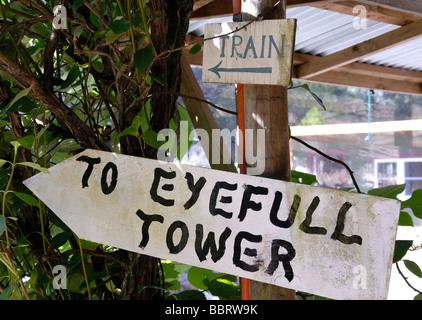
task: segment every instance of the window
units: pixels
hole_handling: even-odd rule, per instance
[[[402,200],[408,199],[416,189],[422,189],[422,158],[409,158],[405,159],[397,159],[375,160],[374,170],[375,168],[375,187],[378,188],[398,184],[406,184],[405,192],[398,196]]]

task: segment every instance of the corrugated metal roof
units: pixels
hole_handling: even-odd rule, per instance
[[[287,10],[287,18],[293,18],[297,19],[298,23],[296,38],[296,45],[295,50],[299,52],[325,56],[378,36],[397,28],[398,26],[368,20],[366,29],[355,29],[353,26],[354,17],[352,16],[326,10],[310,7],[300,7]]]
[[[367,25],[366,29],[358,29],[354,28],[353,23],[355,17],[348,15],[317,8],[306,6],[291,8],[287,8],[287,18],[294,18],[298,20],[298,26],[296,36],[296,42],[295,51],[315,55],[326,56],[365,41],[379,36],[395,29],[400,28],[400,26],[369,20],[367,20]],[[391,67],[422,71],[422,38],[417,39],[362,59],[361,62]],[[193,21],[190,27],[189,32],[196,35],[203,35],[205,23],[231,21],[231,17],[216,19]]]
[[[417,39],[379,53],[366,58],[361,60],[363,62],[373,64],[382,65],[397,68],[407,69],[419,71],[422,71],[422,38]]]

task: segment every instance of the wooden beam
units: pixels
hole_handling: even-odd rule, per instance
[[[344,66],[337,69],[335,71],[344,73],[349,74],[353,74],[363,76],[369,76],[376,77],[380,79],[388,79],[398,81],[403,81],[417,83],[422,83],[422,72],[389,67],[379,66],[370,64],[362,63],[358,63],[356,62],[349,65]]]
[[[401,69],[367,64],[356,62],[308,79],[306,81],[330,84],[334,85],[347,86],[387,91],[401,93],[422,95],[422,72]],[[307,62],[321,59],[321,57],[298,53],[295,53],[294,65],[300,65]],[[303,80],[298,78],[294,71],[292,79]]]
[[[354,1],[334,0],[287,0],[287,8],[306,6],[311,6],[345,14],[354,15],[353,8],[358,5],[365,5],[368,14],[367,18],[371,20],[403,26],[411,22],[422,19],[422,5],[420,1],[410,0],[405,1],[383,0],[358,0]],[[206,19],[220,17],[226,17],[232,15],[232,1],[224,0],[196,0],[194,3],[194,9],[191,16],[191,20],[202,19]]]
[[[379,6],[399,11],[407,13],[416,14],[422,16],[422,2],[418,0],[359,0],[360,3]]]
[[[422,83],[404,81],[382,78],[374,76],[363,76],[351,73],[348,74],[341,71],[331,71],[310,79],[306,81],[323,83],[343,86],[347,86],[386,91],[401,93],[422,95]]]
[[[193,7],[193,11],[195,11],[211,2],[215,1],[213,0],[195,0],[194,3]]]
[[[231,0],[199,0],[194,2],[194,9],[191,15],[191,20],[207,19],[221,17],[225,17],[233,15],[233,4]],[[312,5],[313,6],[322,6],[340,2],[343,0],[287,0],[287,8]]]
[[[389,67],[374,65],[365,63],[356,62],[340,67],[332,71],[340,72],[344,73],[345,78],[349,78],[349,74],[364,76],[375,77],[381,79],[388,79],[400,81],[405,81],[418,83],[422,83],[422,72],[410,70]],[[295,53],[294,60],[294,66],[296,67],[305,63],[312,62],[321,59],[321,57],[309,55],[310,54]],[[297,79],[297,74],[298,73],[294,72],[293,77]]]
[[[352,12],[357,5],[364,5],[367,11],[367,19],[380,22],[403,26],[412,22],[422,19],[420,15],[403,12],[392,9],[374,5],[363,4],[358,1],[352,1],[330,2],[319,1],[319,2],[310,3],[309,5],[318,8],[349,15],[356,16],[356,13]]]
[[[224,17],[233,15],[233,4],[231,0],[214,0],[199,8],[191,13],[191,20],[207,19],[219,17]]]
[[[340,67],[354,62],[361,59],[379,52],[410,41],[422,36],[422,20],[419,21],[413,22],[405,26],[382,35],[345,49],[327,56],[323,57],[317,61],[313,62],[309,62],[297,68],[297,77],[305,80]]]
[[[304,6],[312,6],[323,5],[327,5],[331,3],[341,2],[343,0],[286,0],[286,4],[287,8],[297,7]]]
[[[212,129],[219,129],[219,128],[207,103],[203,102],[205,98],[188,61],[184,52],[181,59],[182,81],[180,91],[184,95],[182,98],[193,124],[195,129],[204,129],[207,133],[210,140],[212,138]],[[220,138],[220,150],[216,151],[220,154],[220,164],[213,163],[212,153],[217,150],[211,150],[214,148],[209,148],[207,156],[208,156],[208,160],[212,169],[221,170],[231,172],[237,172],[237,170],[233,163],[225,164],[223,162],[223,154],[229,152],[226,147],[222,138]],[[197,99],[188,98],[185,96],[195,97]]]

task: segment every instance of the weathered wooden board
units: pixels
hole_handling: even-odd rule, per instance
[[[399,201],[237,174],[92,150],[87,150],[49,169],[51,174],[40,173],[23,182],[81,238],[136,252],[206,268],[284,287],[313,293],[336,299],[385,299],[387,294],[400,206]]]
[[[205,41],[204,48],[202,82],[230,83],[278,85],[288,86],[291,80],[295,39],[296,19],[285,19],[283,20],[273,20],[255,21],[247,26],[248,22],[218,23],[205,25],[205,39],[212,39]]]

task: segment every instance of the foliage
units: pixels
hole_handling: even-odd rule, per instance
[[[236,284],[238,278],[227,274],[214,272],[206,269],[177,263],[172,261],[165,260],[161,261],[164,272],[166,281],[165,286],[167,294],[166,299],[171,300],[207,300],[205,293],[207,293],[222,300],[226,300],[239,299],[240,293],[240,288],[238,284]],[[187,276],[187,281],[181,281],[181,277]],[[184,287],[182,291],[181,282]]]
[[[153,278],[153,283],[135,283],[139,288],[125,287],[134,271],[129,269],[130,253],[79,239],[59,218],[24,187],[21,182],[39,171],[48,172],[48,168],[57,164],[86,148],[91,148],[153,158],[164,141],[159,141],[159,130],[169,127],[177,133],[181,121],[186,121],[190,129],[192,123],[185,108],[176,102],[181,79],[178,59],[184,46],[188,17],[193,1],[156,0],[120,1],[66,1],[67,29],[53,29],[53,8],[62,1],[0,1],[0,160],[0,184],[2,207],[0,218],[0,299],[109,299],[150,298],[161,291],[147,289],[164,285]],[[55,266],[64,266],[67,271],[64,285],[67,289],[54,290],[53,279],[61,274],[56,271]],[[152,269],[144,269],[146,273],[158,273],[159,267],[152,264]],[[180,150],[179,143],[177,157],[182,158],[185,150]]]

